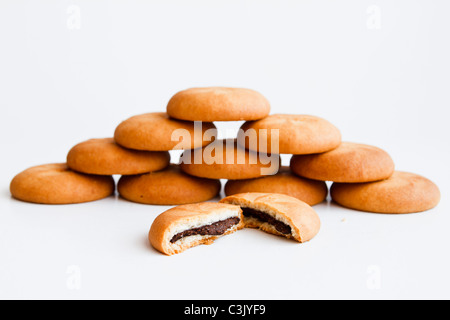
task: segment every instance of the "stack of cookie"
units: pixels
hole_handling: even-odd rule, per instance
[[[375,147],[341,141],[340,131],[326,119],[303,115],[270,115],[270,104],[264,96],[254,90],[216,87],[190,89],[178,93],[169,101],[166,112],[135,116],[121,123],[117,128],[113,138],[89,140],[76,146],[68,153],[67,164],[49,165],[28,169],[14,178],[11,184],[11,193],[17,199],[34,203],[55,204],[77,203],[97,200],[113,194],[115,189],[113,175],[122,175],[118,184],[119,194],[125,199],[139,203],[157,205],[177,205],[203,202],[216,197],[221,189],[221,179],[228,180],[225,189],[226,196],[252,192],[285,194],[313,205],[323,202],[328,194],[327,181],[335,182],[331,189],[331,197],[338,203],[346,207],[364,211],[387,213],[408,213],[428,210],[437,205],[440,199],[440,193],[436,185],[427,179],[417,175],[395,171],[392,159],[385,151]],[[217,140],[216,121],[245,121],[235,140]],[[169,163],[171,150],[184,150],[179,164]],[[290,167],[280,167],[280,154],[293,155]]]

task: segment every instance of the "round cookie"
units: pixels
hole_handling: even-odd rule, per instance
[[[214,141],[218,131],[213,123],[197,123],[172,119],[165,113],[149,113],[135,116],[123,122],[116,128],[115,135],[115,140],[117,144],[129,149],[149,151],[164,151],[192,149],[205,146]]]
[[[136,176],[124,176],[119,180],[118,187],[119,194],[125,199],[133,202],[145,204],[158,205],[177,205],[195,203],[206,201],[216,197],[219,193],[221,188],[221,184],[219,180],[204,179],[190,176],[182,172],[177,165],[170,165],[168,168],[162,171]]]
[[[336,148],[341,144],[341,133],[335,126],[326,120],[318,117],[307,115],[299,115],[275,114],[258,121],[244,123],[241,128],[238,135],[238,141],[240,145],[245,145],[246,149],[262,152],[269,152],[284,154],[311,154],[327,152]],[[273,149],[272,142],[276,147],[277,138],[278,134],[278,150]]]
[[[235,194],[255,192],[262,193],[273,193],[284,194],[301,200],[311,206],[318,204],[324,201],[328,194],[328,188],[325,182],[312,180],[299,177],[292,173],[288,167],[282,167],[277,175],[268,176],[255,179],[239,180],[229,180],[225,186],[225,193],[227,197]]]
[[[433,182],[421,176],[415,174],[396,171],[389,179],[376,182],[351,184],[333,183],[331,190],[331,195],[334,201],[345,207],[361,211],[391,214],[401,214],[421,212],[431,209],[438,205],[441,196],[439,189]]]
[[[93,176],[74,172],[68,168],[66,164],[49,164],[30,168],[19,174],[13,179],[10,186],[10,190],[13,197],[22,201],[41,204],[72,204],[88,202],[102,199],[110,196],[114,193],[115,187],[114,179],[110,176]]]
[[[162,152],[142,151],[126,149],[116,144],[113,138],[105,139],[94,139],[83,142],[77,145],[71,149],[67,157],[67,165],[73,170],[84,173],[99,175],[133,175],[146,173],[161,170],[168,166],[170,162],[170,156],[169,152]]]
[[[344,142],[336,149],[322,154],[295,156],[291,158],[291,170],[300,176],[316,180],[337,182],[344,183],[357,183],[377,181],[389,178],[393,173],[395,169],[395,165],[388,153],[381,149],[373,146]]]
[[[208,88],[193,88],[179,92],[172,97],[167,106],[167,113],[172,117],[177,119],[193,121],[228,121],[257,120],[266,117],[270,112],[270,104],[264,96],[254,90],[238,88],[210,87]]]
[[[201,149],[185,151],[181,158],[181,169],[185,172],[194,176],[212,179],[224,179],[237,180],[258,178],[262,176],[276,174],[279,169],[281,160],[279,155],[263,155],[246,150],[238,146],[235,140],[230,139],[226,140],[218,140],[207,146]],[[267,157],[262,161],[262,157]],[[262,164],[265,160],[267,164]]]

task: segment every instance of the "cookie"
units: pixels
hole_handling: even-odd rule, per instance
[[[300,176],[312,179],[324,181],[330,181],[344,183],[357,183],[377,181],[389,178],[393,173],[395,169],[395,165],[392,159],[387,152],[379,148],[372,146],[354,143],[344,142],[336,149],[322,154],[295,156],[291,159],[291,170]]]
[[[337,203],[345,207],[361,211],[391,214],[401,214],[421,212],[429,210],[437,206],[440,200],[440,192],[438,187],[431,181],[426,178],[415,174],[396,171],[389,179],[377,182],[349,184],[335,183],[332,185],[331,192],[332,199]]]
[[[194,88],[182,91],[174,95],[169,102],[167,108],[167,113],[172,117],[177,119],[193,121],[205,121],[209,122],[216,121],[226,121],[257,120],[266,117],[270,112],[270,104],[264,96],[254,90],[237,88],[211,87],[209,88]]]
[[[170,156],[168,151],[162,152],[142,151],[126,149],[116,144],[113,138],[106,139],[94,139],[83,142],[77,145],[71,149],[67,157],[67,164],[72,170],[88,174],[103,175],[136,175],[164,169],[170,164]]]
[[[133,202],[145,204],[158,205],[177,205],[202,202],[209,200],[215,197],[219,194],[221,188],[221,184],[219,180],[204,179],[191,176],[181,172],[179,166],[171,164],[166,170],[142,175],[132,176],[124,176],[119,180],[118,187],[119,194],[125,199]]]
[[[88,202],[102,199],[111,196],[115,190],[115,182],[111,176],[93,176],[74,172],[68,168],[66,164],[49,164],[30,168],[19,174],[13,179],[10,186],[10,190],[13,197],[22,201],[41,204],[72,204]]]
[[[229,139],[227,140],[218,140],[202,149],[185,151],[181,158],[181,169],[185,172],[194,176],[212,179],[227,179],[236,180],[257,178],[263,176],[277,174],[281,160],[279,155],[264,155],[248,151],[243,148],[238,146],[235,140]]]
[[[258,228],[268,233],[284,237],[295,240],[301,243],[309,241],[316,236],[320,229],[320,219],[316,212],[307,204],[300,200],[286,195],[266,193],[244,193],[226,197],[219,202],[226,203],[240,206],[243,211],[245,227],[252,228]]]
[[[196,123],[172,119],[165,113],[151,113],[135,116],[123,122],[116,128],[115,135],[115,140],[117,144],[129,149],[149,151],[164,151],[192,149],[205,146],[214,141],[217,131],[215,125],[211,123]]]
[[[341,144],[341,133],[335,126],[326,120],[315,116],[303,115],[275,114],[258,121],[244,123],[241,128],[238,137],[239,144],[244,146],[250,150],[270,153],[271,152],[283,154],[311,154],[327,152],[336,148]],[[278,150],[273,149],[278,146]]]
[[[237,206],[227,204],[211,203],[204,203],[184,205],[173,208],[161,214],[154,220],[149,233],[149,240],[152,246],[157,250],[167,255],[172,255],[180,253],[190,248],[203,244],[210,245],[218,238],[232,233],[243,228],[243,221],[242,210]]]
[[[277,175],[268,176],[255,179],[239,180],[229,180],[225,186],[225,194],[228,196],[241,193],[248,193],[252,192],[265,193],[275,193],[284,194],[298,199],[312,206],[320,203],[324,201],[328,194],[328,188],[325,182],[312,180],[300,177],[292,173],[288,167],[282,167]]]

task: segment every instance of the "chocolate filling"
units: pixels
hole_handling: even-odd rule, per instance
[[[244,216],[249,217],[255,218],[260,221],[268,223],[274,226],[277,231],[283,234],[291,234],[291,227],[288,225],[276,219],[270,215],[266,213],[249,208],[242,208]]]
[[[213,223],[213,224],[187,230],[177,234],[172,238],[170,242],[173,243],[185,237],[196,235],[203,235],[201,236],[210,235],[223,235],[227,230],[233,226],[238,224],[240,221],[240,217],[234,217],[224,220],[220,221]]]

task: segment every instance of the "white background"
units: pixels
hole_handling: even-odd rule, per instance
[[[295,0],[158,1],[62,0],[45,1],[1,0],[0,5],[0,139],[2,153],[0,172],[0,298],[22,298],[277,299],[343,298],[350,299],[450,298],[449,217],[449,170],[450,44],[450,2],[445,0],[343,0],[339,1]],[[429,212],[402,216],[369,214],[343,209],[330,202],[316,206],[323,225],[320,234],[310,243],[300,244],[253,230],[245,230],[219,240],[213,246],[200,246],[173,257],[162,256],[148,245],[147,233],[154,218],[169,207],[138,205],[114,198],[89,204],[66,206],[42,206],[23,203],[10,199],[9,184],[14,175],[31,166],[64,161],[68,151],[73,145],[86,139],[112,136],[115,128],[121,121],[135,114],[164,110],[172,94],[189,87],[215,85],[251,88],[260,91],[271,101],[273,113],[313,114],[326,118],[340,128],[345,140],[377,145],[388,151],[394,159],[398,169],[422,174],[437,183],[442,193],[441,205]],[[239,124],[217,123],[220,129],[238,128]]]

